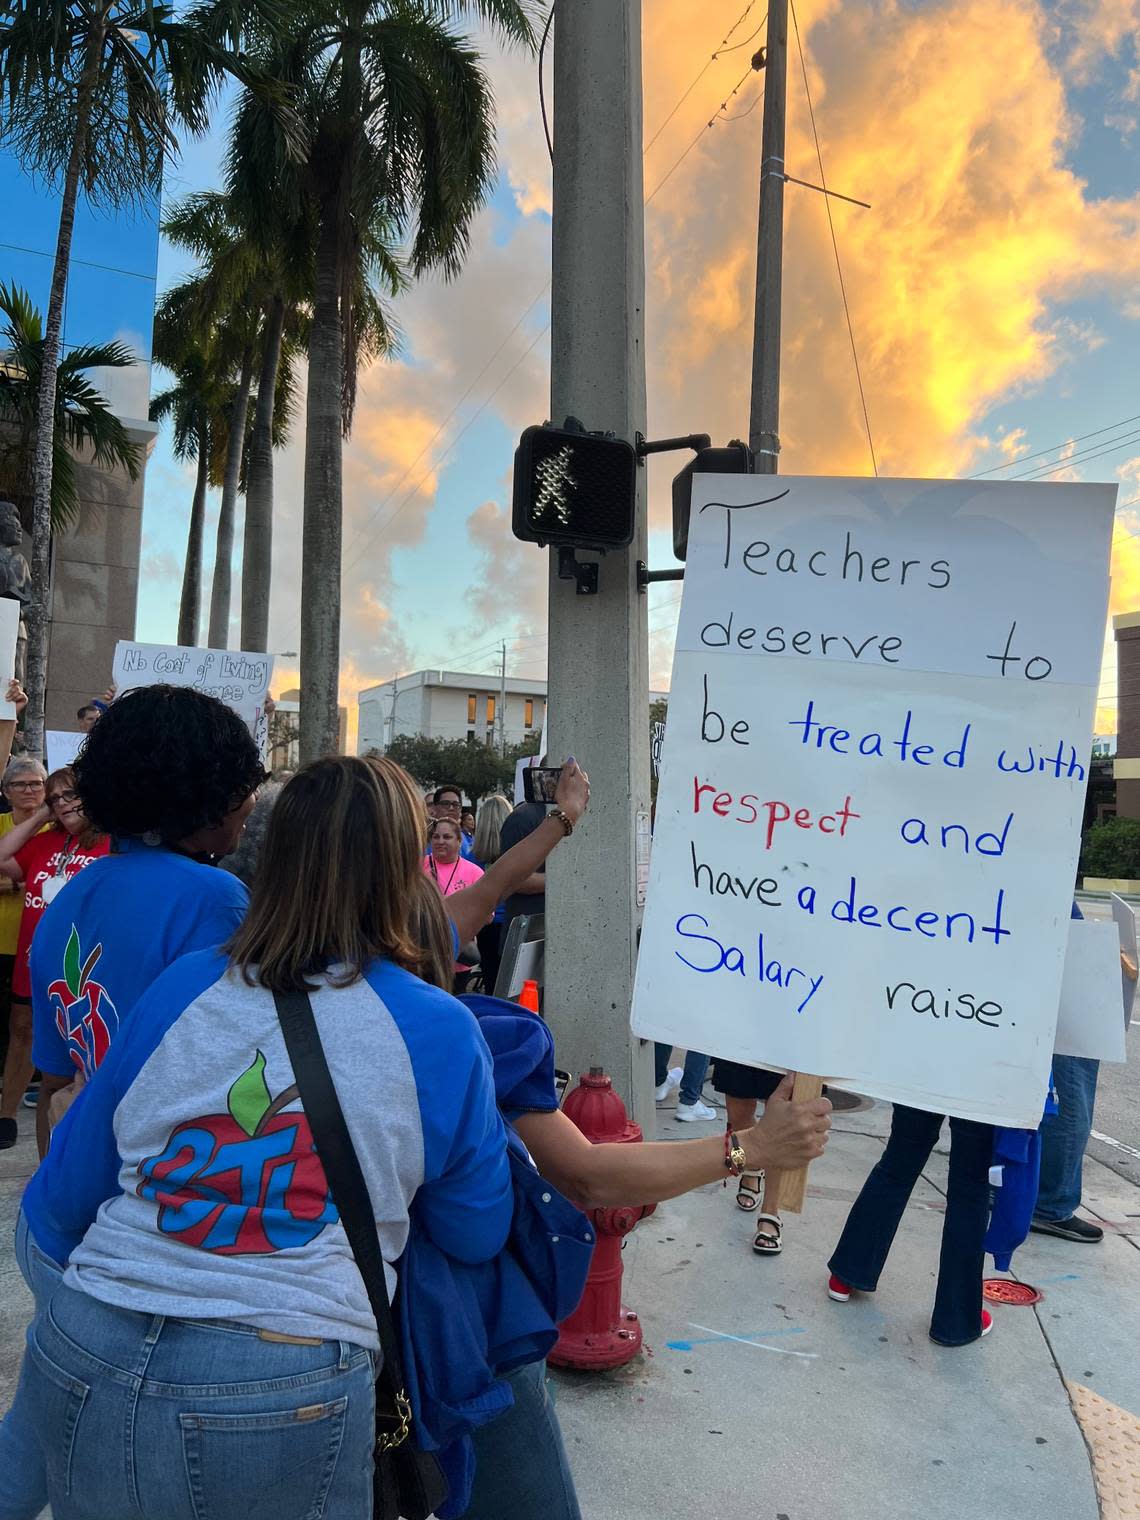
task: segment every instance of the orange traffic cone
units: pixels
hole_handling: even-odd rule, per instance
[[[525,980],[518,998],[518,1005],[535,1013],[539,1014],[539,994],[536,980]]]

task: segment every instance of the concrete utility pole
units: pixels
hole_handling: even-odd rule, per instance
[[[770,0],[767,27],[757,259],[749,443],[755,454],[755,470],[760,473],[778,472],[783,222],[788,0]]]
[[[549,752],[552,763],[572,753],[591,774],[592,807],[572,840],[555,851],[548,864],[545,1012],[555,1034],[559,1062],[575,1077],[595,1065],[603,1066],[644,1127],[653,1122],[652,1067],[649,1048],[630,1034],[629,1019],[640,912],[636,902],[636,820],[650,809],[646,598],[636,588],[636,562],[647,554],[643,479],[637,530],[630,548],[601,556],[598,595],[577,596],[574,582],[558,578],[556,552],[551,552],[549,607]],[[555,17],[551,419],[558,425],[573,415],[589,430],[607,429],[632,442],[645,425],[644,278],[641,70],[641,0],[559,0]]]

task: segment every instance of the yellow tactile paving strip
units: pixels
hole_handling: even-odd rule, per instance
[[[1071,1381],[1066,1384],[1073,1409],[1092,1454],[1094,1474],[1102,1520],[1129,1520],[1140,1515],[1140,1418],[1111,1403],[1083,1385]]]

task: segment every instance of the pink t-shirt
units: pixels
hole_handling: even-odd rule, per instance
[[[424,859],[424,870],[434,878],[445,898],[471,885],[484,874],[483,869],[472,861],[460,858],[450,865],[438,864],[430,853]]]
[[[447,865],[437,863],[429,851],[423,862],[425,872],[431,875],[445,898],[471,885],[484,874],[483,869],[473,862],[460,857],[455,863]],[[454,967],[457,972],[468,969],[457,960]]]

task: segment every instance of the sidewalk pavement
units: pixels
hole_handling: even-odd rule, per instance
[[[750,1218],[735,1208],[733,1190],[713,1185],[666,1204],[634,1231],[625,1249],[625,1303],[642,1318],[646,1350],[626,1368],[608,1374],[551,1373],[585,1516],[592,1520],[658,1520],[671,1513],[723,1516],[730,1520],[968,1520],[984,1516],[999,1520],[1094,1520],[1098,1513],[1093,1451],[1105,1486],[1104,1520],[1140,1513],[1140,1355],[1140,1192],[1097,1163],[1085,1162],[1085,1203],[1107,1229],[1102,1245],[1077,1245],[1033,1234],[1015,1257],[1013,1275],[1041,1287],[1046,1297],[1036,1308],[993,1306],[995,1329],[985,1340],[955,1350],[938,1347],[927,1337],[943,1216],[947,1156],[936,1152],[904,1218],[877,1294],[837,1305],[826,1297],[826,1264],[851,1204],[886,1140],[890,1109],[881,1103],[862,1113],[837,1113],[827,1154],[812,1167],[804,1214],[785,1216],[785,1250],[778,1258],[752,1255]],[[678,1123],[659,1110],[658,1136],[685,1140],[718,1127]],[[1085,1431],[1075,1416],[1067,1384],[1084,1389]],[[1133,1413],[1116,1418],[1096,1398]]]
[[[550,1374],[586,1520],[655,1520],[672,1513],[764,1520],[969,1520],[1105,1519],[1140,1513],[1140,1359],[1140,1191],[1095,1163],[1085,1163],[1085,1204],[1107,1226],[1104,1244],[1087,1247],[1033,1235],[1015,1258],[1015,1275],[1040,1287],[1046,1296],[1037,1308],[996,1307],[993,1335],[965,1349],[940,1349],[927,1336],[937,1262],[947,1161],[936,1153],[905,1217],[877,1295],[840,1306],[825,1297],[826,1263],[849,1206],[885,1141],[890,1109],[878,1104],[861,1113],[838,1113],[827,1156],[812,1167],[805,1213],[785,1219],[785,1251],[773,1259],[752,1255],[750,1218],[735,1209],[732,1190],[713,1185],[662,1206],[630,1236],[625,1253],[625,1302],[642,1317],[646,1349],[629,1366],[607,1374]],[[0,1156],[0,1409],[9,1402],[30,1305],[10,1248],[18,1195],[34,1164],[29,1121],[18,1147]],[[664,1138],[686,1139],[716,1131],[718,1124],[679,1126],[665,1108],[657,1128]],[[1094,1465],[1104,1487],[1099,1510]]]

